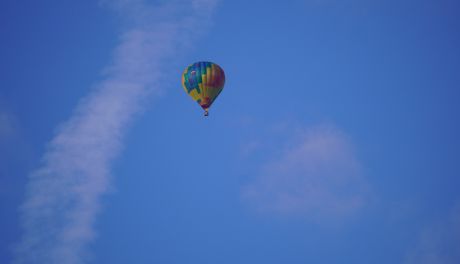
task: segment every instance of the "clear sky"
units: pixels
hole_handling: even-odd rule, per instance
[[[196,0],[10,1],[0,1],[0,263],[52,263],[69,264],[92,263],[200,263],[267,263],[351,263],[460,264],[460,116],[460,4],[454,0],[294,0],[284,1]],[[226,73],[226,86],[210,110],[210,117],[204,117],[202,109],[187,96],[180,84],[183,68],[201,59],[219,64]]]

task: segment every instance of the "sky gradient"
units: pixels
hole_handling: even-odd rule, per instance
[[[73,2],[48,0],[44,3],[4,1],[0,4],[0,168],[0,263],[401,263],[452,264],[460,262],[459,125],[460,5],[454,0],[392,1],[369,0],[273,1],[176,0],[168,1],[114,0]],[[201,60],[217,62],[226,72],[226,86],[205,119],[200,106],[191,100],[180,85],[181,73],[188,64]]]

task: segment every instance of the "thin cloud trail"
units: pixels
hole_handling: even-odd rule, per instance
[[[100,207],[100,198],[107,190],[110,185],[110,164],[120,152],[124,133],[136,114],[141,108],[143,98],[152,93],[161,89],[159,81],[164,71],[162,65],[166,59],[171,59],[176,49],[185,46],[196,37],[196,28],[206,26],[216,2],[212,0],[190,1],[169,1],[161,6],[151,6],[139,0],[118,0],[116,1],[103,1],[102,4],[114,9],[122,16],[126,26],[119,45],[115,50],[112,63],[107,67],[105,80],[96,85],[94,92],[81,101],[68,121],[61,125],[56,136],[52,139],[44,156],[42,166],[30,175],[25,201],[20,209],[22,217],[23,235],[21,240],[15,248],[14,264],[37,263],[49,263],[70,264],[87,263],[90,259],[86,247],[95,237],[94,223]]]

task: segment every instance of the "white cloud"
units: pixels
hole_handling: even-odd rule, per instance
[[[32,173],[28,185],[26,199],[21,208],[24,234],[17,248],[14,263],[46,263],[73,264],[86,262],[88,256],[86,246],[95,236],[93,225],[100,206],[99,197],[106,192],[110,185],[110,164],[120,151],[122,144],[122,137],[127,127],[142,104],[142,100],[147,94],[160,89],[158,82],[164,69],[162,64],[173,56],[175,49],[194,39],[187,29],[193,25],[202,23],[202,10],[193,10],[194,1],[170,1],[159,7],[148,6],[142,1],[103,1],[122,13],[127,9],[125,14],[128,20],[136,17],[135,23],[129,23],[121,37],[121,41],[114,53],[113,63],[107,68],[105,80],[98,84],[94,92],[82,100],[68,121],[61,126],[57,134],[50,143],[43,159],[43,166]],[[161,9],[161,18],[146,15],[155,14]],[[137,18],[135,12],[142,12]]]
[[[416,245],[410,250],[406,256],[404,264],[453,264],[460,263],[460,203],[458,203],[444,219],[438,220],[438,222],[434,223],[430,226],[425,227],[421,232]]]
[[[290,145],[287,141],[285,151],[275,160],[261,166],[259,173],[251,183],[244,187],[242,193],[243,199],[260,212],[278,214],[288,216],[301,216],[316,221],[343,217],[355,212],[365,204],[368,191],[367,184],[362,175],[362,168],[353,151],[353,147],[347,137],[336,128],[329,126],[320,126],[303,130]]]

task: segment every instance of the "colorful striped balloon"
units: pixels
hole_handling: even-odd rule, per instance
[[[187,67],[184,71],[182,77],[182,84],[184,89],[205,111],[205,116],[208,116],[208,110],[214,101],[223,89],[225,81],[225,74],[221,67],[214,63],[210,62],[196,62]]]

